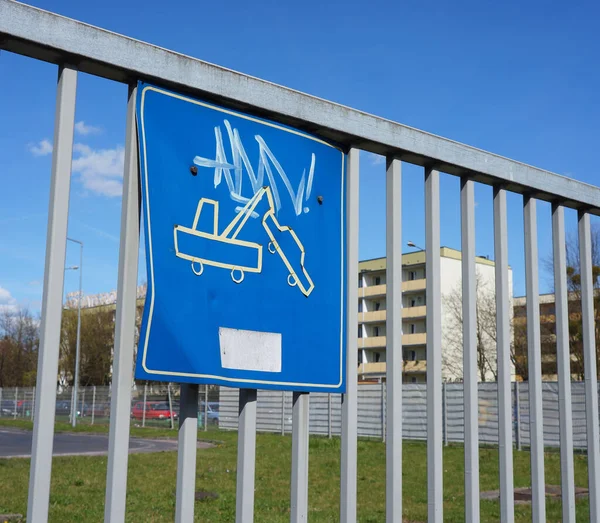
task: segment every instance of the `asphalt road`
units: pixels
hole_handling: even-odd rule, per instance
[[[54,439],[53,456],[92,455],[106,455],[108,450],[108,434],[68,433],[56,433]],[[32,431],[4,428],[0,428],[0,458],[26,458],[31,456]],[[177,451],[177,440],[158,440],[135,438],[131,438],[129,444],[129,453],[145,453],[171,451]],[[198,442],[198,448],[207,448],[212,445],[205,442]]]

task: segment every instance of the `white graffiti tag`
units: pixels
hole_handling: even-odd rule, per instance
[[[220,125],[214,128],[216,147],[214,160],[197,156],[193,159],[193,163],[199,167],[214,168],[214,187],[218,187],[224,178],[229,190],[231,199],[243,205],[236,208],[237,213],[241,211],[243,207],[264,185],[264,177],[267,177],[272,193],[276,212],[283,208],[280,193],[275,176],[277,174],[290,197],[296,216],[309,212],[309,208],[303,205],[310,196],[313,183],[315,167],[315,154],[311,153],[310,165],[307,178],[306,169],[303,170],[298,187],[294,189],[285,171],[263,138],[259,135],[254,135],[259,147],[258,165],[256,171],[249,159],[237,129],[232,127],[228,120],[224,120],[231,150],[232,162],[228,160],[225,149],[222,131]],[[247,197],[242,195],[243,187],[243,172],[246,172],[253,194]],[[257,218],[258,214],[252,212],[252,217]]]

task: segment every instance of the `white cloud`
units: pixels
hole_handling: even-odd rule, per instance
[[[377,154],[368,152],[364,152],[365,155],[371,165],[381,165],[385,163],[385,157]]]
[[[84,121],[76,122],[74,127],[77,134],[84,136],[98,134],[103,130],[99,127],[97,127],[90,125],[86,125]]]
[[[11,294],[8,290],[0,286],[0,313],[5,311],[12,312],[16,310],[17,306],[17,302],[15,298]]]
[[[93,149],[87,145],[79,143],[75,143],[73,148],[76,156],[73,160],[72,165],[72,172],[80,175],[80,179],[85,189],[104,196],[113,197],[121,196],[122,192],[122,183],[124,159],[124,150],[122,146],[118,146],[112,149]]]
[[[51,154],[53,150],[53,146],[51,142],[47,139],[42,139],[39,143],[35,144],[31,143],[28,146],[29,150],[33,155],[37,157],[44,156]]]

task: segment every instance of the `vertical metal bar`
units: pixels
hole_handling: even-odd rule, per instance
[[[305,523],[308,519],[308,471],[309,449],[309,394],[304,392],[293,392],[293,404],[292,451],[291,497],[291,515],[290,519],[291,523]]]
[[[253,389],[240,389],[239,394],[238,450],[237,459],[236,512],[236,523],[252,523],[254,514],[255,467],[256,437],[256,421],[257,391]]]
[[[401,161],[397,159],[387,158],[386,185],[386,304],[387,311],[386,320],[386,386],[387,392],[386,419],[386,523],[402,521],[402,379],[403,366],[402,343],[402,184]]]
[[[529,420],[531,453],[532,521],[545,521],[544,443],[543,434],[543,410],[541,360],[541,346],[539,300],[538,248],[537,231],[536,200],[525,195],[524,201],[526,295],[527,323],[528,358],[529,396],[530,413]]]
[[[331,439],[332,437],[332,395],[328,393],[328,438]]]
[[[91,422],[92,426],[94,424],[95,414],[95,407],[96,391],[96,387],[94,384],[92,392],[92,405]]]
[[[115,333],[109,438],[109,447],[105,504],[105,523],[116,523],[123,522],[125,518],[131,398],[133,357],[135,330],[138,257],[139,243],[138,168],[137,138],[135,119],[135,112],[137,88],[130,85],[128,98],[123,189],[117,299],[115,323]]]
[[[427,167],[425,174],[426,270],[426,303],[427,325],[426,347],[427,357],[427,453],[428,499],[428,522],[433,523],[443,523],[443,515],[442,417],[441,324],[441,308],[440,211],[439,172]]]
[[[285,391],[282,391],[281,394],[281,435],[284,436],[285,434]]]
[[[359,149],[351,148],[347,156],[346,213],[346,251],[347,289],[346,298],[347,311],[346,322],[346,392],[342,397],[341,459],[340,519],[340,523],[354,523],[357,518],[356,502],[357,496],[357,403],[358,385],[357,381],[358,353],[358,343],[356,328],[358,321],[358,289],[356,283],[358,271],[359,166]]]
[[[381,397],[380,406],[381,422],[381,426],[382,442],[385,443],[386,441],[386,415],[385,417],[386,411],[386,403],[385,399],[386,391],[386,386],[385,381],[381,380],[381,388],[380,393]]]
[[[14,418],[15,420],[18,416],[18,387],[15,387],[14,402],[14,407],[13,412]]]
[[[499,454],[500,476],[500,520],[504,523],[514,523],[514,497],[512,427],[511,368],[510,346],[511,342],[511,319],[509,307],[509,280],[506,190],[495,186],[494,191],[494,237],[495,267],[496,319],[497,343],[498,389]]]
[[[209,398],[208,393],[208,385],[205,385],[205,393],[204,414],[204,428],[203,426],[205,433],[208,429],[208,402]]]
[[[600,522],[600,502],[599,498],[600,482],[600,452],[598,404],[598,386],[597,377],[594,302],[594,282],[592,262],[592,246],[590,217],[588,213],[579,211],[578,218],[580,260],[581,290],[582,321],[584,360],[584,370],[586,401],[587,442],[589,503],[590,509],[590,521],[596,523]]]
[[[146,410],[147,400],[146,402],[147,396],[147,384],[145,384],[144,387],[143,404],[142,423],[142,427],[145,427],[146,415]]]
[[[179,427],[178,442],[177,488],[176,493],[176,510],[175,519],[176,523],[194,522],[195,487],[196,475],[196,463],[198,416],[198,385],[192,384],[181,384],[180,393]]]
[[[566,248],[564,216],[564,209],[561,205],[553,204],[552,209],[553,251],[557,348],[557,365],[559,401],[560,456],[561,468],[562,523],[575,523],[575,499],[572,416],[569,327]]]
[[[34,420],[35,400],[35,386],[34,386],[32,391],[31,402],[30,412],[31,420],[32,421]],[[0,404],[1,406],[1,401]]]
[[[516,414],[515,412],[516,424],[516,447],[518,451],[522,450],[521,420],[520,417],[520,397],[519,382],[515,380],[515,408]]]
[[[74,382],[74,390],[73,401],[75,406],[74,415],[72,419],[72,427],[75,428],[77,421],[77,410],[76,408],[78,396],[80,365],[80,349],[81,327],[81,312],[82,290],[83,253],[83,243],[77,240],[66,238],[68,240],[79,244],[80,250],[79,279],[78,310],[77,322],[76,345],[75,365]],[[81,413],[83,417],[83,408]]]
[[[56,379],[58,372],[58,365],[62,307],[70,183],[75,111],[77,75],[75,70],[66,66],[60,66],[58,76],[58,82],[51,178],[43,294],[40,330],[40,347],[38,357],[34,426],[31,457],[27,518],[31,521],[47,522],[51,472],[56,398]]]
[[[82,392],[81,399],[81,408],[80,412],[82,417],[84,416],[85,398],[85,389],[84,387]]]
[[[447,396],[446,383],[443,383],[442,387],[443,387],[442,411],[443,429],[443,436],[444,446],[448,446],[448,435],[447,412]]]
[[[2,387],[0,387],[0,417],[2,417],[3,413],[2,405],[3,405],[2,401],[3,391]]]
[[[73,427],[73,421],[75,417],[76,404],[75,401],[75,391],[76,387],[74,385],[71,390],[70,412],[70,422]]]
[[[479,464],[478,416],[479,411],[478,402],[477,345],[477,313],[476,309],[477,299],[477,281],[475,257],[475,212],[474,181],[465,178],[461,182],[461,221],[462,267],[463,367],[464,426],[465,498],[465,521],[480,521]]]
[[[170,383],[167,384],[168,401],[169,405],[170,425],[171,430],[174,429],[173,409],[172,404],[172,398],[170,386]]]

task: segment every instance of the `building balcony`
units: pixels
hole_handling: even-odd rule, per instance
[[[413,307],[404,307],[402,313],[403,319],[413,319],[424,318],[426,315],[426,306],[417,306]]]
[[[358,293],[359,298],[366,298],[377,297],[386,295],[386,287],[385,283],[380,285],[377,285],[359,288]]]
[[[365,363],[359,364],[358,369],[358,375],[378,375],[385,374],[386,370],[386,362],[378,362],[376,363]]]
[[[381,284],[372,286],[360,287],[358,290],[358,298],[371,298],[385,296],[387,288],[386,284]],[[417,280],[403,281],[402,286],[402,292],[410,293],[415,292],[425,291],[426,287],[426,279],[419,279]]]
[[[403,347],[418,345],[426,345],[426,333],[416,333],[414,334],[404,334],[402,337],[402,343]]]
[[[386,348],[386,336],[371,336],[373,337],[359,338],[358,341],[358,349],[369,348]]]
[[[402,282],[402,293],[408,293],[424,291],[426,290],[426,279],[421,279],[406,281]]]
[[[380,310],[376,311],[359,312],[358,317],[359,323],[370,323],[377,322],[382,323],[386,321],[386,310]],[[420,306],[416,307],[403,307],[402,314],[403,319],[417,319],[426,317],[426,306]]]
[[[426,372],[426,360],[418,360],[416,361],[408,361],[404,362],[404,366],[403,371],[406,373],[421,373]]]
[[[386,348],[386,336],[372,336],[368,337],[358,338],[358,349],[369,348]],[[402,337],[402,343],[403,347],[411,346],[424,345],[426,344],[426,333],[419,333],[417,334],[404,334]]]
[[[386,322],[386,310],[381,310],[379,311],[358,312],[358,319],[359,323]]]

